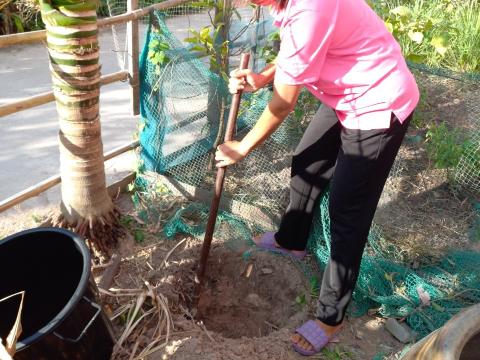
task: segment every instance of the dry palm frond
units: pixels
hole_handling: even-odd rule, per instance
[[[12,360],[12,358],[11,356],[3,345],[2,343],[2,339],[0,337],[0,360]]]
[[[127,355],[129,360],[138,360],[143,359],[148,355],[166,346],[170,338],[173,327],[173,321],[169,310],[167,298],[161,294],[157,292],[157,289],[147,282],[145,282],[146,289],[110,289],[109,291],[103,290],[102,293],[114,297],[132,297],[132,301],[128,304],[123,305],[113,314],[112,319],[128,313],[126,326],[123,332],[115,344],[112,359],[125,358]],[[148,344],[142,348],[138,354],[142,340],[152,327],[152,322],[154,329],[150,336],[150,340]],[[130,344],[134,344],[132,348],[128,349]]]
[[[175,250],[188,239],[186,238],[184,238],[175,245],[167,254],[164,259],[160,264],[166,267],[168,266],[168,259]]]
[[[9,358],[5,356],[7,355],[2,355],[2,352],[7,352],[11,356],[15,355],[16,349],[16,343],[22,332],[21,317],[22,317],[23,305],[24,301],[25,291],[21,291],[16,293],[0,299],[0,302],[4,301],[16,296],[21,296],[20,303],[15,322],[13,326],[6,339],[6,344],[4,348],[0,338],[0,356],[1,354],[0,360],[5,360]]]
[[[12,1],[10,0],[1,0],[0,3],[0,11],[4,9],[2,8],[4,8]]]

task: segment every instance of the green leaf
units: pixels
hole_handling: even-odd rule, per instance
[[[170,47],[168,43],[164,42],[160,42],[158,48],[161,50],[166,50],[170,49]]]
[[[299,306],[303,306],[306,305],[307,301],[306,300],[306,295],[304,294],[297,296],[295,300],[296,304],[301,305]]]
[[[389,11],[393,14],[399,16],[403,18],[410,18],[412,14],[411,10],[408,7],[404,6],[399,6]]]
[[[412,53],[407,56],[407,60],[411,61],[415,63],[424,63],[426,60],[426,56],[422,55],[419,55],[417,54]]]
[[[123,216],[119,220],[121,224],[126,227],[130,226],[133,222],[134,220],[131,216],[127,215]]]
[[[216,40],[219,35],[223,25],[224,25],[223,23],[219,23],[216,28],[214,32],[213,38],[213,42],[216,42]],[[221,38],[220,40],[222,40]]]
[[[203,46],[199,45],[195,45],[188,49],[191,51],[193,51],[206,52],[206,48]]]
[[[313,296],[318,296],[319,291],[320,287],[318,279],[314,276],[311,276],[309,280],[310,287],[310,291]]]
[[[186,38],[185,37],[184,42],[191,43],[196,43],[200,40],[196,37],[188,37],[190,38]]]
[[[187,31],[190,33],[191,33],[193,38],[198,38],[200,37],[200,33],[197,31],[191,28]]]
[[[442,35],[438,36],[433,37],[430,43],[440,55],[444,56],[448,49],[448,45],[447,44],[448,40],[446,36]]]
[[[391,22],[386,21],[384,22],[387,29],[390,33],[393,33],[394,29],[394,28]]]
[[[157,64],[163,64],[165,60],[165,56],[166,57],[164,52],[159,52],[155,54],[154,61]]]
[[[436,311],[443,312],[446,310],[443,307],[438,304],[434,302],[431,302],[431,305]]]
[[[408,33],[408,37],[414,42],[418,44],[421,44],[423,40],[424,36],[422,32],[415,32],[411,30]]]
[[[430,19],[426,21],[423,26],[423,30],[428,32],[429,31],[433,28],[433,23],[431,19]]]
[[[14,22],[16,28],[18,33],[26,31],[24,29],[24,28],[22,20],[17,14],[12,14],[11,16]]]
[[[150,48],[156,48],[159,44],[160,43],[159,40],[155,39],[151,41],[149,45]]]
[[[195,7],[200,7],[198,8],[207,7],[209,5],[208,2],[202,1],[195,1],[197,2],[193,2],[189,3],[190,6]]]
[[[228,55],[228,44],[227,42],[223,44],[222,45],[221,50],[221,54],[224,58],[225,57]]]
[[[206,41],[208,38],[210,34],[210,27],[208,26],[206,27],[204,27],[200,32],[200,38],[202,41]]]
[[[134,237],[136,242],[141,243],[144,241],[145,237],[145,235],[143,231],[141,230],[135,230]]]
[[[297,119],[301,119],[302,118],[304,113],[303,110],[304,109],[301,109],[297,107],[296,107],[294,111],[294,115]]]
[[[272,33],[268,35],[267,39],[269,40],[267,41],[271,41],[280,40],[280,35],[279,31],[276,31],[272,32]]]

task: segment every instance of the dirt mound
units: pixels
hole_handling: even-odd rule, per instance
[[[199,300],[198,313],[198,318],[202,319],[207,329],[219,333],[228,338],[253,337],[260,337],[265,336],[275,330],[289,325],[304,314],[306,316],[308,310],[294,299],[309,297],[305,277],[293,263],[287,258],[262,252],[257,252],[247,260],[238,254],[218,247],[211,254],[204,288]]]

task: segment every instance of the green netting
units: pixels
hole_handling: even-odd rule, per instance
[[[478,270],[479,253],[468,251],[449,251],[438,264],[426,266],[416,270],[397,262],[395,254],[397,249],[391,244],[387,247],[381,244],[383,240],[380,229],[374,226],[369,235],[369,244],[362,259],[360,275],[354,295],[353,314],[363,315],[370,309],[379,307],[379,313],[387,317],[406,318],[411,327],[423,336],[436,329],[462,308],[466,306],[480,302],[480,274]],[[328,196],[324,196],[321,202],[318,216],[316,216],[309,241],[309,249],[315,254],[321,265],[325,266],[329,258],[330,242],[328,207]],[[428,293],[430,300],[428,305],[420,299],[423,292]]]
[[[422,336],[437,328],[462,308],[480,301],[480,254],[472,251],[444,251],[442,257],[414,256],[402,246],[401,237],[413,236],[416,243],[434,236],[434,241],[460,239],[465,245],[480,233],[478,202],[480,190],[478,78],[476,74],[461,74],[435,69],[416,67],[414,71],[423,93],[427,92],[427,98],[417,112],[416,127],[409,134],[390,175],[379,209],[380,215],[371,231],[351,309],[353,315],[365,314],[369,309],[377,309],[384,316],[403,318]],[[193,187],[198,194],[211,192],[214,183],[213,150],[221,120],[227,118],[229,98],[223,78],[209,71],[209,62],[195,57],[170,30],[164,14],[156,13],[151,18],[145,46],[141,59],[141,101],[142,121],[140,132],[142,172],[147,175],[137,177],[137,187],[147,189],[153,172],[163,175],[182,194]],[[312,114],[319,105],[306,93],[302,93],[296,113],[291,115],[265,144],[258,148],[242,162],[228,169],[224,190],[225,210],[219,213],[215,236],[237,249],[248,249],[252,235],[262,231],[275,229],[288,201],[288,186],[290,157]],[[208,212],[208,195],[204,202],[182,206],[165,226],[164,231],[170,238],[182,231],[202,238]],[[328,193],[319,204],[309,240],[309,249],[323,268],[329,257],[329,238]],[[244,11],[232,26],[245,32],[240,42],[232,45],[232,54],[235,47],[262,50],[271,27],[266,21],[251,21],[251,13]],[[264,89],[254,94],[246,94],[242,100],[236,135],[239,139],[253,126],[271,97],[271,90]],[[446,145],[437,139],[452,139],[458,151],[448,155],[459,160],[453,165],[447,164],[447,169],[430,168],[434,158]],[[432,220],[427,214],[433,211],[428,207],[422,212],[421,207],[431,201],[436,209],[446,195],[452,196],[450,202],[443,202],[443,211],[454,208],[455,214],[444,212]],[[169,59],[159,68],[148,53],[159,44],[166,44],[164,54]],[[397,233],[389,231],[403,216],[408,218]],[[389,203],[396,210],[405,199],[410,200],[407,206],[388,215]],[[457,223],[464,221],[463,228],[448,230],[450,218]],[[224,109],[213,111],[219,99],[227,101]],[[440,127],[448,111],[452,112],[446,128]],[[423,254],[435,251],[426,244]],[[460,130],[448,138],[452,128]],[[405,229],[416,221],[420,226]],[[429,225],[438,231],[428,234]],[[426,135],[431,145],[424,145]],[[470,197],[457,198],[468,192]],[[231,65],[239,59],[232,56]],[[427,124],[422,131],[420,122]],[[423,175],[427,171],[433,175]]]

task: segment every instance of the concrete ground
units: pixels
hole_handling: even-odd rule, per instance
[[[54,102],[3,117],[0,120],[0,201],[49,177],[59,173],[58,120]],[[0,105],[51,90],[51,84],[46,46],[42,43],[17,46],[0,49]],[[101,116],[102,136],[105,152],[130,142],[134,139],[138,118],[131,115],[128,83],[118,82],[101,87]],[[102,74],[108,74],[121,70],[117,58],[112,31],[104,29],[100,34]],[[125,175],[134,168],[134,155],[130,153],[111,160],[106,163],[108,183]],[[35,201],[29,201],[28,207],[42,206],[49,203],[58,203],[60,197],[59,190],[39,195]],[[119,36],[125,37],[124,32],[119,30]]]

